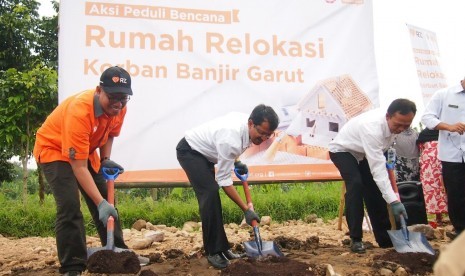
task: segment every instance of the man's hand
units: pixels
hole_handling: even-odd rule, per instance
[[[101,168],[116,169],[120,170],[119,171],[119,174],[122,174],[124,172],[124,168],[120,165],[113,161],[109,159],[105,159],[101,164]],[[110,170],[109,174],[113,174],[117,171]]]
[[[251,226],[252,226],[252,221],[255,220],[259,223],[260,222],[260,218],[259,217],[253,210],[249,209],[247,209],[244,213],[246,221],[247,224]]]
[[[395,201],[390,204],[391,208],[393,214],[396,219],[400,220],[399,216],[402,215],[406,219],[408,219],[407,213],[405,208],[403,204],[402,203],[398,201]]]
[[[242,161],[237,161],[235,162],[234,163],[234,167],[238,174],[243,175],[247,174],[248,173],[248,169],[247,165],[241,162]]]
[[[448,131],[452,132],[456,132],[460,134],[461,136],[465,131],[465,124],[460,122],[454,124],[449,126]]]
[[[104,199],[98,204],[99,219],[103,224],[106,227],[109,216],[114,216],[112,217],[116,220],[118,217],[118,215],[115,208],[111,205]]]

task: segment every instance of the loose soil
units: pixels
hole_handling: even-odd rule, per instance
[[[209,265],[201,249],[194,250],[193,240],[202,239],[199,231],[187,234],[180,230],[171,235],[167,235],[163,241],[155,243],[150,248],[133,251],[138,254],[150,258],[150,263],[137,271],[130,264],[131,271],[123,270],[121,258],[115,258],[115,263],[92,262],[93,264],[104,268],[104,274],[91,269],[84,272],[85,276],[126,275],[148,276],[155,275],[231,275],[326,275],[327,271],[333,271],[340,275],[379,275],[385,269],[395,272],[399,270],[405,270],[406,275],[433,275],[432,268],[439,254],[440,247],[451,242],[444,234],[444,229],[435,229],[436,238],[429,241],[437,252],[436,256],[423,253],[399,253],[392,249],[384,249],[377,247],[372,233],[364,233],[364,242],[368,251],[364,254],[356,254],[350,252],[346,226],[344,224],[342,231],[337,230],[337,222],[336,220],[326,223],[305,223],[301,221],[290,221],[280,224],[274,223],[270,226],[261,226],[260,231],[263,241],[274,241],[281,249],[286,257],[280,258],[271,256],[254,259],[246,257],[242,259],[233,260],[228,268],[221,270],[215,269]],[[45,238],[33,237],[21,239],[13,239],[0,236],[0,275],[20,275],[57,276],[59,265],[56,255],[56,246],[54,237]],[[243,252],[243,242],[251,239],[251,229],[239,229],[226,226],[227,234],[234,252]],[[98,240],[94,236],[87,238]],[[244,241],[244,234],[248,237]]]

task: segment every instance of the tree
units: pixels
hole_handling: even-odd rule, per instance
[[[0,0],[0,96],[2,100],[0,104],[0,123],[2,127],[0,131],[0,148],[5,154],[0,155],[0,170],[3,169],[2,165],[13,155],[19,156],[22,163],[24,175],[23,182],[23,198],[25,202],[27,191],[27,160],[31,155],[35,138],[35,132],[49,114],[57,104],[57,88],[58,40],[58,16],[39,18],[38,12],[39,2],[32,0]],[[54,2],[55,11],[58,11],[58,3]],[[41,182],[41,174],[38,181]]]
[[[7,70],[0,81],[0,96],[3,100],[0,109],[0,124],[4,127],[0,129],[0,141],[4,142],[6,147],[10,149],[17,155],[18,155],[23,166],[23,199],[26,203],[28,173],[27,168],[27,161],[31,155],[35,139],[35,133],[57,102],[57,75],[55,70],[42,66],[37,66],[30,71],[21,72],[13,68]]]
[[[38,57],[40,61],[57,70],[58,70],[58,16],[56,15],[51,17],[44,17],[39,20],[39,25],[36,31],[36,42],[34,46],[34,51],[38,53]],[[52,1],[56,12],[58,15],[58,10],[59,6],[57,1]]]
[[[8,161],[13,155],[13,154],[8,152],[7,150],[0,148],[0,184],[5,181],[9,182],[13,180],[15,175],[14,174],[14,166],[12,163]]]
[[[35,34],[38,26],[39,18],[38,12],[37,12],[39,4],[33,0],[0,0],[0,70],[5,70],[9,68],[14,68],[21,70],[28,67],[28,66],[33,60],[33,52],[31,51],[35,43],[36,36]]]

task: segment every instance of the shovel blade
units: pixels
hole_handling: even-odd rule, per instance
[[[284,255],[279,248],[276,243],[269,241],[262,241],[262,246],[260,251],[257,244],[255,241],[246,241],[248,242],[244,242],[244,246],[246,253],[247,256],[253,258],[270,255],[278,257],[283,257]]]
[[[118,253],[121,252],[126,251],[130,251],[130,249],[126,249],[117,247],[110,248],[106,247],[90,247],[92,248],[87,248],[87,258],[91,257],[90,256],[98,251],[106,250],[110,250]]]
[[[401,230],[387,230],[396,251],[400,253],[405,253],[409,252],[416,253],[427,253],[435,256],[435,252],[423,234],[418,232],[409,232],[409,240],[405,239],[405,237]]]

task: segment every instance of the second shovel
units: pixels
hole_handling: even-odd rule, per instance
[[[244,242],[244,246],[247,256],[253,258],[271,255],[278,257],[283,257],[284,255],[280,250],[276,243],[271,241],[262,241],[261,238],[257,221],[253,220],[251,224],[253,228],[254,234],[254,241],[250,241]],[[241,181],[243,185],[245,195],[248,207],[254,210],[252,201],[249,189],[247,179],[249,174],[240,175],[235,168],[234,172]]]

